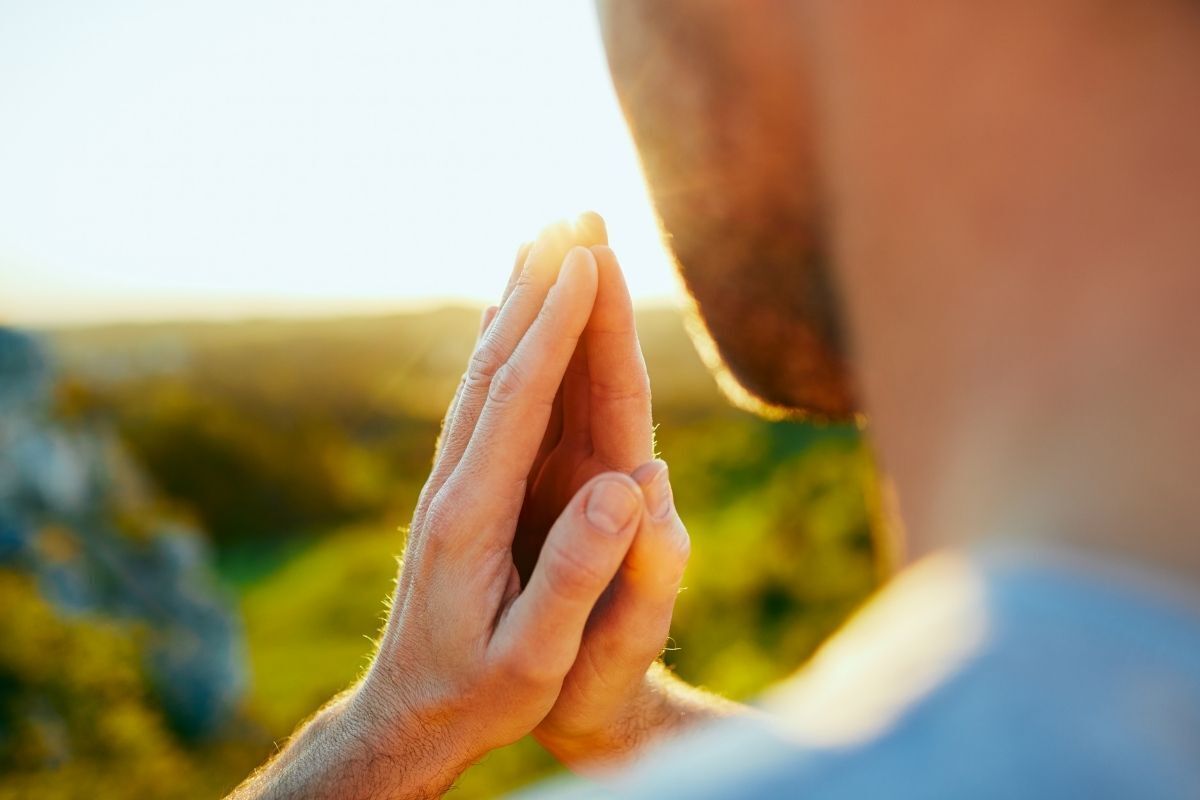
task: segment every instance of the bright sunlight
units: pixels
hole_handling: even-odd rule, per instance
[[[91,4],[41,0],[7,5],[0,36],[0,255],[0,321],[38,325],[124,320],[382,311],[454,300],[487,301],[500,292],[521,235],[531,239],[544,222],[593,207],[607,217],[637,299],[667,298],[677,292],[609,79],[591,5],[583,0],[542,0],[520,3],[277,2],[246,4],[225,0]]]

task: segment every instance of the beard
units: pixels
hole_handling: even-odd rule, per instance
[[[806,232],[814,227],[793,205],[780,202],[746,220],[741,209],[697,208],[679,195],[658,205],[662,223],[692,305],[688,328],[706,364],[714,371],[725,393],[738,405],[766,416],[808,417],[830,421],[849,421],[859,413],[830,262],[818,239]]]
[[[738,404],[771,416],[810,416],[834,421],[857,417],[858,406],[849,368],[842,316],[823,230],[807,73],[788,19],[798,13],[788,0],[751,4],[669,0],[655,3],[600,3],[600,16],[612,75],[667,242],[693,304],[689,327],[707,364],[714,369],[723,388]]]

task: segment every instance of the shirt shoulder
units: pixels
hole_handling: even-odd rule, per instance
[[[577,785],[534,795],[547,798],[634,797],[755,798],[805,796],[828,798],[920,797],[1193,797],[1200,784],[1200,612],[1194,598],[1123,570],[1044,553],[1006,551],[935,557],[902,575],[829,642],[800,674],[762,699],[765,719],[731,719],[670,743],[606,787]]]

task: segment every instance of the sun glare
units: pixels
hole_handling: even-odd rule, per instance
[[[611,90],[591,4],[583,0],[541,0],[525,3],[334,3],[330,0],[246,5],[232,1],[82,5],[49,0],[17,3],[0,29],[0,107],[6,108],[0,150],[0,319],[23,324],[376,311],[451,301],[486,302],[502,290],[516,247],[548,222],[590,209],[603,213],[637,299],[674,298],[676,291],[627,133]]]

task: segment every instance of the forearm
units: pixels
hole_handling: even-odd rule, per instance
[[[342,798],[346,800],[411,799],[440,797],[451,784],[460,770],[441,754],[432,740],[423,742],[416,736],[401,737],[394,728],[389,730],[373,721],[381,717],[370,706],[373,702],[360,685],[344,693],[324,707],[296,732],[282,751],[235,790],[228,800],[280,800],[284,798]]]
[[[753,713],[748,707],[692,686],[676,677],[660,662],[651,666],[637,691],[620,716],[600,731],[585,737],[560,738],[545,736],[537,737],[552,754],[574,771],[585,773],[600,772],[634,759],[661,741],[672,738],[704,723],[739,714]]]

